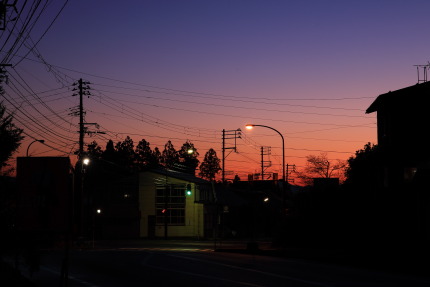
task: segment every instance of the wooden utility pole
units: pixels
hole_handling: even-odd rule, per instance
[[[8,8],[13,8],[16,14],[18,15],[18,11],[16,7],[17,0],[14,0],[12,4],[9,4],[8,1],[1,1],[0,4],[0,30],[2,31],[6,30],[7,20],[7,12]]]
[[[264,174],[265,168],[271,167],[271,162],[270,160],[266,160],[265,162],[264,157],[265,155],[268,156],[271,154],[271,147],[267,146],[261,146],[261,180],[265,180],[264,179],[265,172]]]
[[[79,125],[79,158],[83,156],[84,150],[84,137],[86,130],[84,122],[84,112],[85,114],[83,107],[83,96],[85,95],[89,97],[91,92],[87,91],[91,88],[88,86],[89,82],[84,82],[81,77],[78,81],[78,92],[80,100],[79,103],[79,118],[80,116]]]
[[[286,167],[286,183],[288,186],[289,182],[289,175],[290,173],[295,171],[295,164],[291,165],[287,164]],[[289,172],[289,167],[292,167],[292,170],[290,171]]]
[[[237,152],[236,143],[237,145],[236,139],[241,138],[241,131],[240,129],[234,130],[230,130],[226,131],[224,128],[222,131],[222,181],[224,184],[225,180],[225,159],[228,155],[226,157],[225,152],[226,149],[231,149],[235,151],[233,152]],[[225,144],[226,139],[234,139],[234,145],[230,147],[226,147]]]

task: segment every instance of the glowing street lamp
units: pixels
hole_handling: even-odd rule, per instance
[[[281,136],[282,142],[282,169],[283,193],[283,199],[284,211],[285,209],[285,204],[286,206],[285,197],[285,189],[284,185],[286,184],[285,181],[286,177],[285,176],[285,144],[283,135],[277,130],[269,126],[264,125],[252,124],[246,124],[246,129],[250,130],[254,128],[252,127],[262,127],[270,129],[276,132]]]

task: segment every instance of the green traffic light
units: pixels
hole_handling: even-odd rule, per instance
[[[187,184],[186,190],[186,194],[187,196],[191,196],[192,194],[191,184]]]

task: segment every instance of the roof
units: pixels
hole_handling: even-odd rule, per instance
[[[392,103],[396,103],[400,104],[408,102],[412,100],[421,100],[426,101],[427,98],[430,97],[430,82],[426,82],[424,83],[418,84],[400,89],[395,91],[391,91],[387,93],[379,95],[373,103],[369,107],[366,111],[366,115],[367,114],[378,111],[381,107],[389,102]]]
[[[166,176],[182,180],[199,184],[206,184],[210,183],[210,182],[201,178],[199,178],[191,174],[181,172],[173,170],[168,169],[164,169],[158,168],[160,169],[149,169],[141,172],[150,172],[155,173]]]

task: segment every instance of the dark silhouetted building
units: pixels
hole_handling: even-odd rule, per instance
[[[378,145],[382,158],[379,170],[379,176],[380,180],[376,197],[381,220],[381,226],[386,227],[388,241],[416,245],[421,242],[421,246],[427,245],[430,240],[430,200],[428,184],[430,172],[430,155],[428,145],[428,130],[430,123],[430,114],[428,102],[430,94],[430,82],[425,82],[379,95],[366,111],[366,113],[377,112],[377,131]]]

